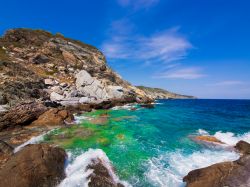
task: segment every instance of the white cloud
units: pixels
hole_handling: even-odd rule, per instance
[[[148,36],[137,35],[131,32],[130,24],[128,24],[126,20],[121,20],[123,21],[112,23],[112,29],[111,35],[109,40],[105,41],[101,47],[102,50],[107,57],[111,59],[125,59],[141,61],[152,61],[156,63],[165,63],[182,59],[187,55],[187,51],[192,48],[191,43],[183,36],[178,33],[178,28],[174,28]],[[122,32],[123,28],[128,30],[126,32]]]
[[[131,7],[136,10],[146,8],[148,8],[158,3],[158,0],[117,0],[119,4],[120,5],[124,7]]]
[[[241,81],[235,80],[227,80],[225,81],[218,82],[214,83],[208,85],[213,86],[234,86],[243,85],[246,83]]]
[[[197,79],[205,76],[207,75],[203,74],[201,68],[195,67],[190,67],[188,68],[184,68],[169,70],[165,72],[159,74],[154,77],[157,78],[162,78],[179,79]]]

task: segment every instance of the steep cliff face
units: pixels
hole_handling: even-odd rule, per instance
[[[153,99],[195,99],[195,97],[193,96],[182,95],[170,92],[163,89],[157,88],[153,88],[141,86],[138,86],[136,87],[143,91],[147,94],[147,96],[151,97]]]
[[[40,30],[22,29],[14,29],[6,32],[4,36],[0,39],[0,105],[8,104],[13,105],[23,100],[32,100],[36,99],[45,100],[51,100],[66,105],[70,105],[80,103],[92,103],[99,102],[111,99],[117,99],[132,98],[136,101],[144,101],[148,99],[145,93],[124,80],[107,65],[104,55],[96,48],[78,41],[66,38],[60,34],[52,34],[48,32]]]

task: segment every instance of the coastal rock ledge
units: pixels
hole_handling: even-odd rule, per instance
[[[22,150],[15,154],[5,163],[3,167],[0,171],[0,186],[3,187],[48,187],[56,186],[65,176],[64,169],[64,164],[67,156],[63,149],[46,144],[38,144],[32,145],[25,146]]]
[[[225,187],[223,186],[232,187],[249,187],[250,185],[250,144],[246,142],[243,141],[239,141],[236,145],[235,147],[237,151],[238,151],[242,154],[240,158],[239,159],[235,161],[218,163],[205,168],[197,169],[192,171],[188,173],[188,175],[183,178],[183,181],[187,183],[187,187]]]

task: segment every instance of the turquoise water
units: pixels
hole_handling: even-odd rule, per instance
[[[63,128],[53,132],[45,137],[46,141],[55,143],[63,147],[75,157],[81,154],[90,148],[103,150],[116,169],[116,173],[120,179],[128,182],[133,186],[184,186],[182,179],[190,170],[207,166],[214,163],[226,160],[234,160],[239,156],[230,149],[238,140],[243,139],[250,142],[250,110],[250,100],[200,100],[160,100],[156,101],[155,108],[151,109],[142,108],[138,106],[134,106],[138,110],[132,110],[128,107],[108,110],[101,110],[89,113],[85,113],[79,124],[72,127]],[[189,137],[201,134],[207,134],[214,135],[220,140],[226,143],[226,146],[218,147],[205,146],[194,141]]]

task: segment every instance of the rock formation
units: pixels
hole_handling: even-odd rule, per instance
[[[148,96],[154,99],[195,99],[195,97],[193,96],[182,95],[171,92],[168,91],[160,88],[154,88],[142,86],[137,86],[137,88],[138,88],[146,93],[147,95]]]
[[[241,141],[240,140],[235,147],[242,155],[238,160],[230,162],[224,162],[212,165],[208,167],[194,170],[188,173],[188,175],[183,178],[183,181],[187,183],[187,187],[222,187],[226,186],[231,187],[249,187],[250,185],[250,150],[250,146],[247,142]]]
[[[64,163],[66,158],[66,154],[64,150],[60,148],[51,146],[46,144],[37,144],[35,145],[29,145],[25,147],[19,152],[14,155],[5,163],[3,167],[0,171],[0,186],[17,187],[50,187],[55,186],[65,177],[64,170]]]
[[[96,48],[78,41],[66,38],[60,34],[52,34],[46,31],[26,29],[15,29],[7,31],[0,41],[0,100],[1,110],[4,110],[3,105],[9,105],[11,106],[23,101],[40,99],[44,101],[48,100],[65,105],[75,105],[85,103],[97,103],[112,99],[134,98],[134,101],[146,101],[149,99],[144,92],[125,81],[116,73],[107,66],[105,56]]]

